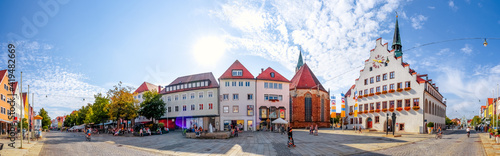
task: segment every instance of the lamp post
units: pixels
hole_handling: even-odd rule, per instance
[[[396,119],[396,115],[393,111],[392,115],[392,119],[393,125],[395,125]],[[395,128],[392,129],[393,135],[394,137],[395,129]]]

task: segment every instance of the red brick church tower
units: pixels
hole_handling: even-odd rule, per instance
[[[329,94],[321,84],[307,64],[302,64],[303,62],[301,54],[300,53],[295,75],[292,79],[290,86],[290,103],[291,107],[290,112],[291,116],[290,121],[291,126],[297,128],[307,127],[312,125],[316,126],[316,123],[320,127],[330,127],[330,115]]]

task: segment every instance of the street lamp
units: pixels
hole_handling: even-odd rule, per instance
[[[389,132],[388,126],[389,128],[388,121],[389,117],[388,119],[389,115],[389,113],[387,113],[386,116],[386,135],[388,135],[388,130]]]

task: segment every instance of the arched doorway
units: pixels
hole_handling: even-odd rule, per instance
[[[369,118],[367,118],[366,125],[367,123],[366,128],[367,129],[373,128],[372,127],[372,120],[369,116]]]

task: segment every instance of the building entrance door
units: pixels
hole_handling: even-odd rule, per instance
[[[372,127],[372,119],[371,118],[367,118],[367,129],[373,128]]]

